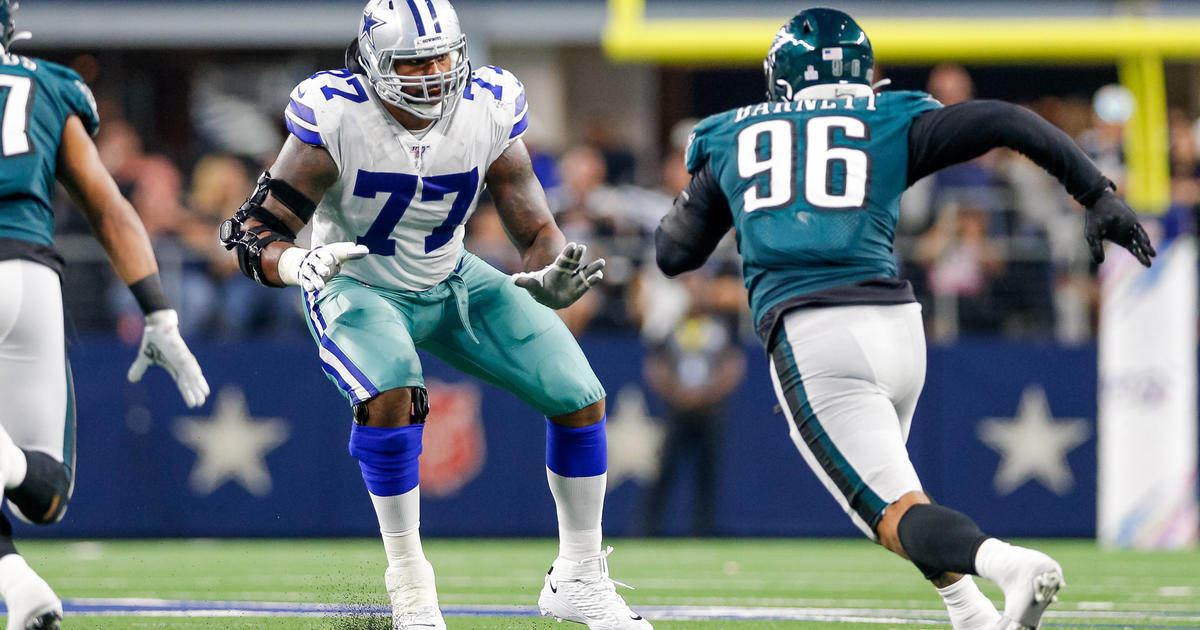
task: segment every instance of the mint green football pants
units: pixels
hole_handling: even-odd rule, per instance
[[[305,293],[308,325],[317,346],[325,373],[353,405],[365,401],[386,390],[402,387],[425,386],[417,348],[423,349],[461,371],[510,392],[547,417],[574,412],[605,398],[605,393],[573,336],[555,313],[513,283],[509,277],[465,250],[454,272],[447,279],[426,291],[395,290],[371,286],[344,275],[335,276],[322,291]]]

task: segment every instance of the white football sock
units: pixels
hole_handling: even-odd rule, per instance
[[[24,481],[27,471],[27,460],[25,454],[13,441],[6,430],[0,425],[0,478],[5,489],[12,489],[17,487]]]
[[[960,580],[946,587],[937,588],[937,592],[941,595],[948,611],[953,630],[980,630],[992,627],[999,619],[1000,615],[993,604],[981,591],[969,575],[964,575]]]
[[[418,486],[403,494],[383,497],[371,494],[378,520],[389,567],[400,568],[426,561],[420,539],[419,531],[420,517],[420,494]]]
[[[607,478],[607,473],[588,477],[563,477],[547,468],[547,476],[551,492],[555,500],[559,528],[560,548],[559,555],[570,560],[580,561],[597,555],[601,552],[602,534],[602,517]]]

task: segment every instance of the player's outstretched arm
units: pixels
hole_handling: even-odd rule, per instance
[[[1115,187],[1067,134],[1033,112],[1009,103],[987,100],[975,100],[927,112],[915,118],[909,133],[909,184],[944,167],[977,157],[996,147],[1006,147],[1019,151],[1059,180],[1073,197],[1087,209],[1085,235],[1095,262],[1104,260],[1102,240],[1110,240],[1126,248],[1147,268],[1156,253],[1134,212],[1112,192]]]
[[[64,127],[57,166],[58,177],[88,220],[97,238],[106,251],[117,274],[130,288],[147,318],[138,356],[128,374],[129,381],[139,381],[149,364],[160,365],[172,376],[189,407],[201,406],[209,393],[209,387],[196,360],[178,332],[178,315],[169,305],[164,294],[150,240],[134,208],[120,193],[116,184],[101,162],[97,150],[78,117],[71,116]]]
[[[222,224],[220,238],[226,248],[236,252],[242,272],[264,285],[276,287],[299,285],[306,291],[321,290],[332,277],[338,274],[346,261],[364,257],[370,252],[366,246],[347,242],[331,243],[307,249],[293,245],[295,236],[311,218],[317,203],[337,180],[339,173],[336,163],[325,149],[304,143],[290,134],[274,163],[260,178],[255,190],[234,216]]]
[[[528,152],[522,140],[517,139],[488,169],[487,180],[501,220],[510,238],[521,254],[525,271],[512,276],[514,283],[528,291],[539,302],[553,309],[566,308],[583,296],[592,286],[603,278],[604,259],[597,259],[585,265],[582,262],[587,245],[566,243],[552,216],[543,190],[534,173]]]

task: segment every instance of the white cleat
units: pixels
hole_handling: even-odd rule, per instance
[[[393,610],[393,630],[446,630],[446,626],[440,610],[436,607],[396,614]]]
[[[609,576],[607,557],[613,550],[609,547],[598,555],[581,561],[574,561],[561,557],[556,558],[546,576],[538,601],[539,610],[542,616],[553,616],[558,622],[569,621],[586,625],[591,630],[652,630],[653,626],[638,614],[632,611],[615,589],[616,583]]]
[[[46,582],[17,554],[11,554],[0,560],[8,582],[12,585],[4,595],[8,611],[6,630],[59,630],[63,612],[61,602]]]
[[[1057,599],[1057,593],[1066,584],[1060,564],[1046,554],[1030,549],[1009,545],[1002,561],[1009,568],[999,578],[993,580],[1002,590],[1005,596],[1005,609],[998,623],[994,626],[994,630],[1033,630],[1039,627],[1046,608]]]
[[[432,566],[427,561],[405,569],[388,568],[385,574],[385,582],[392,608],[392,630],[446,630],[445,622],[438,606]]]

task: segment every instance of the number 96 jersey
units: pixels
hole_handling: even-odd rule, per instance
[[[465,222],[473,212],[489,165],[523,134],[528,124],[528,108],[523,87],[513,74],[491,65],[475,70],[455,110],[423,132],[411,133],[392,117],[363,78],[345,69],[319,72],[297,85],[284,112],[288,130],[304,143],[326,148],[339,168],[339,179],[320,201],[312,221],[314,245],[345,241],[368,245],[371,255],[345,264],[341,273],[373,286],[416,291],[427,290],[451,275],[461,254]]]
[[[913,118],[941,105],[925,92],[900,91],[862,96],[761,103],[732,110],[702,120],[695,128],[686,156],[688,170],[694,173],[708,164],[729,204],[756,322],[772,307],[791,297],[849,285],[875,278],[894,278],[897,274],[893,245],[900,198],[908,183],[908,134]]]

